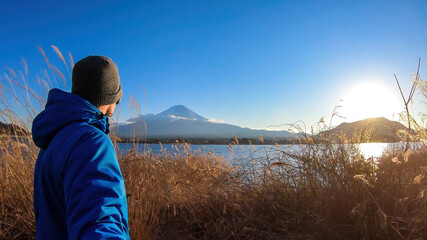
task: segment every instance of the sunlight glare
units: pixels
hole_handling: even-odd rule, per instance
[[[354,86],[343,96],[342,107],[340,112],[347,122],[351,122],[375,117],[385,117],[391,120],[396,120],[398,117],[398,113],[403,110],[398,94],[392,91],[385,86],[377,83],[363,83]]]

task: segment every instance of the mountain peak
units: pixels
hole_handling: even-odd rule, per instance
[[[347,123],[348,122],[342,123],[336,127],[326,131],[319,133],[320,135],[330,133],[339,134],[343,133],[349,137],[355,137],[353,136],[363,137],[359,134],[366,133],[370,133],[368,140],[371,141],[390,142],[394,142],[399,139],[397,134],[398,130],[406,130],[407,128],[401,123],[396,121],[392,121],[386,118],[382,117],[377,117],[375,118],[369,118],[353,122]]]
[[[401,125],[401,123],[394,121],[388,119],[384,117],[375,117],[371,118],[367,118],[365,119],[352,122],[346,122],[339,125],[338,127],[344,125],[352,125],[361,127],[364,126],[366,127],[367,125],[374,124],[397,124]]]
[[[183,105],[175,105],[170,108],[156,115],[159,116],[170,117],[179,119],[196,120],[202,121],[206,121],[207,119],[191,110],[185,106]]]

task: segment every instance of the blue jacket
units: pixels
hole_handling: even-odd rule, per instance
[[[113,146],[107,135],[109,131],[108,117],[104,116],[95,106],[77,95],[65,92],[58,89],[52,89],[49,93],[47,103],[44,110],[34,119],[32,129],[33,139],[40,151],[35,167],[34,184],[34,209],[36,221],[36,236],[38,240],[46,239],[50,240],[81,239],[129,239],[127,202],[124,183]]]

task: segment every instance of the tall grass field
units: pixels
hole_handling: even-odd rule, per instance
[[[132,239],[377,239],[427,239],[427,140],[425,126],[416,122],[409,111],[404,111],[401,118],[411,124],[413,132],[401,132],[402,140],[408,147],[387,150],[379,159],[365,158],[357,148],[360,137],[348,138],[338,135],[321,139],[307,133],[300,141],[298,151],[281,150],[279,155],[245,161],[238,165],[230,165],[226,159],[213,153],[195,154],[186,143],[179,143],[175,146],[179,154],[164,151],[160,154],[140,153],[136,150],[122,153],[118,157],[128,196],[130,234]],[[23,61],[24,71],[7,70],[0,78],[0,121],[16,125],[15,132],[4,133],[0,138],[0,239],[35,239],[35,226],[33,210],[33,173],[38,149],[23,129],[30,130],[32,120],[44,106],[48,90],[54,86],[69,90],[69,78],[73,63],[71,55],[66,59],[56,47],[51,46],[68,73],[64,74],[48,60],[44,51],[40,48],[48,67],[42,76],[36,76],[34,82],[29,82],[27,64]],[[427,83],[415,75],[414,92],[427,95]],[[314,133],[322,131],[329,127],[322,122],[314,128]],[[409,148],[412,141],[417,141],[417,148]],[[120,140],[112,134],[113,143]],[[36,82],[39,88],[30,88]],[[234,144],[239,144],[236,138]]]

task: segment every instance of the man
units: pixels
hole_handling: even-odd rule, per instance
[[[113,145],[107,135],[109,131],[109,120],[122,95],[118,71],[117,67],[110,58],[99,56],[89,56],[77,62],[73,69],[72,78],[72,93],[65,92],[58,89],[52,89],[49,93],[45,109],[34,119],[32,129],[33,139],[40,151],[35,167],[34,184],[34,209],[36,221],[36,236],[38,240],[46,239],[51,240],[58,239],[129,239],[127,202],[123,180]]]

